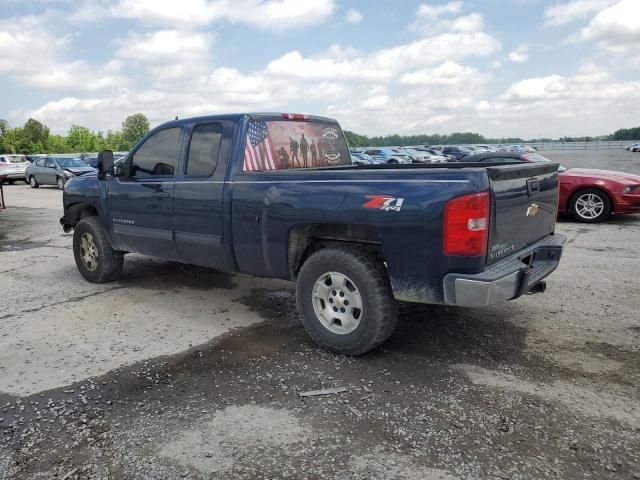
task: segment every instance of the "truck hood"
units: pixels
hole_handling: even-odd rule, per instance
[[[587,177],[612,181],[624,184],[640,184],[640,176],[626,173],[613,171],[594,169],[589,169],[571,168],[561,173],[560,176]]]

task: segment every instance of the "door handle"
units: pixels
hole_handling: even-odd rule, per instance
[[[167,192],[159,192],[155,193],[152,193],[153,197],[160,199],[161,198],[167,198],[171,195]]]

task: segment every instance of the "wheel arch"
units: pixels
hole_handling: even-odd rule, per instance
[[[290,229],[288,241],[288,261],[289,273],[292,280],[296,280],[299,270],[306,259],[320,249],[338,245],[357,245],[370,251],[374,251],[382,256],[381,245],[381,235],[375,228],[365,225],[360,225],[337,223],[311,223],[297,225]]]
[[[64,219],[65,219],[65,226],[74,227],[78,222],[84,218],[92,216],[99,216],[98,211],[94,204],[88,203],[76,203],[67,207]]]

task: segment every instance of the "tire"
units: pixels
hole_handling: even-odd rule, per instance
[[[336,353],[355,356],[364,354],[379,346],[387,340],[395,328],[397,321],[397,303],[393,297],[387,273],[383,263],[376,255],[362,252],[354,247],[330,247],[318,251],[310,256],[303,264],[297,279],[297,304],[304,327],[313,340],[326,349]],[[328,317],[336,315],[334,319],[327,321]],[[346,313],[339,313],[338,308]]]
[[[56,183],[59,190],[63,190],[64,188],[65,183],[66,183],[63,177],[57,177]]]
[[[391,164],[398,164],[399,162],[395,159],[391,159],[386,163]]]
[[[34,176],[30,176],[28,182],[32,189],[33,188],[39,188],[40,185],[39,184],[35,178]]]
[[[123,253],[112,249],[106,238],[102,227],[97,217],[91,216],[83,219],[76,225],[73,238],[73,249],[76,265],[82,276],[88,281],[94,283],[103,283],[112,281],[118,278],[122,270],[124,257]]]
[[[586,223],[599,223],[605,221],[609,216],[612,210],[612,203],[610,198],[606,193],[601,190],[593,188],[588,188],[577,191],[571,198],[570,205],[570,211],[574,219],[579,222]]]

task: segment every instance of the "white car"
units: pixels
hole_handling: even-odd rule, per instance
[[[639,151],[637,150],[640,146],[640,143],[634,143],[636,144],[631,144],[626,146],[625,149],[628,151],[634,152],[635,151]]]
[[[2,154],[0,157],[0,176],[4,177],[5,181],[11,184],[17,180],[26,181],[25,175],[26,169],[30,164],[25,155],[11,154]]]

